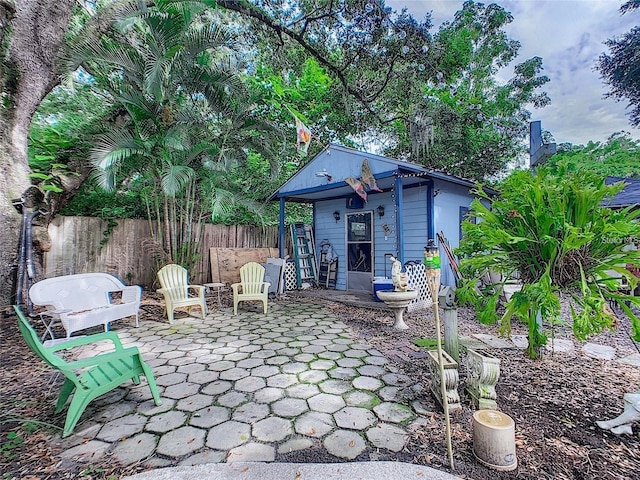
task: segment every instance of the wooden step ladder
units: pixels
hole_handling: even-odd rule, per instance
[[[319,272],[318,279],[319,287],[335,289],[336,287],[337,281],[338,259],[331,245],[328,240],[323,240],[320,245]]]
[[[302,288],[303,283],[308,283],[314,286],[318,284],[317,273],[317,268],[315,252],[315,248],[312,230],[310,226],[303,223],[295,223],[291,225],[292,242],[294,253],[294,257],[296,265],[296,278],[297,288]]]

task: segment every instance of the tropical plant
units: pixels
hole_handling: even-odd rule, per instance
[[[120,123],[97,137],[91,158],[101,184],[108,189],[138,189],[147,210],[147,218],[162,220],[152,231],[164,261],[172,261],[191,268],[196,260],[195,253],[202,234],[202,223],[212,215],[230,210],[239,204],[257,211],[261,206],[233,192],[228,172],[246,162],[250,151],[264,152],[266,159],[274,158],[271,151],[273,128],[253,113],[252,99],[241,81],[238,59],[233,55],[233,34],[212,20],[207,24],[200,21],[201,6],[170,2],[153,9],[134,10],[129,17],[121,20],[118,43],[108,39],[99,44],[80,44],[75,53],[85,58],[98,86],[106,88],[122,111]]]
[[[629,265],[640,265],[640,251],[628,247],[640,239],[640,209],[613,210],[602,206],[604,200],[622,190],[623,184],[605,185],[603,178],[587,172],[562,172],[558,176],[541,167],[537,172],[515,171],[500,185],[498,196],[494,198],[480,187],[477,191],[479,198],[473,201],[470,216],[478,220],[475,224],[468,220],[463,223],[463,238],[457,253],[462,257],[461,264],[464,279],[457,292],[458,300],[475,306],[481,323],[501,322],[500,332],[509,335],[512,315],[528,323],[529,356],[536,357],[547,340],[545,328],[559,323],[561,307],[559,292],[570,293],[574,333],[579,340],[616,325],[616,317],[606,302],[615,300],[632,320],[634,338],[640,341],[640,321],[626,302],[640,305],[640,298],[631,296],[621,288],[621,280],[625,279],[633,289],[639,281],[629,270]],[[499,300],[502,284],[490,285],[489,290],[479,287],[481,279],[490,272],[495,272],[508,279],[517,274],[523,285],[504,306],[504,313],[499,314]]]

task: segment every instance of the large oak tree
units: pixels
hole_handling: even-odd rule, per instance
[[[30,185],[28,158],[27,154],[29,130],[33,116],[43,99],[64,77],[70,67],[64,60],[67,45],[76,37],[98,36],[108,30],[114,17],[124,8],[132,4],[133,0],[117,0],[102,9],[80,28],[71,33],[70,25],[75,7],[79,8],[77,0],[0,0],[0,37],[2,48],[2,67],[0,71],[0,92],[2,99],[0,112],[0,215],[0,307],[11,303],[17,268],[17,254],[19,249],[21,217],[14,205],[14,200],[21,198]],[[78,186],[90,172],[87,167],[83,174],[75,177]]]
[[[15,3],[11,0],[2,0],[0,4],[0,24],[3,43],[6,47],[4,51],[0,85],[3,103],[0,118],[0,223],[1,238],[0,245],[0,306],[9,304],[14,279],[20,229],[20,216],[12,204],[12,200],[20,197],[30,184],[27,157],[28,133],[32,117],[41,101],[60,80],[59,60],[63,50],[67,28],[71,17],[74,0],[60,0],[53,2],[46,0],[21,0]]]

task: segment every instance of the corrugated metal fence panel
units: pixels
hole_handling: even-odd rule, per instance
[[[155,243],[151,236],[149,224],[146,220],[120,219],[108,234],[109,224],[105,219],[90,217],[56,217],[51,223],[48,230],[51,241],[51,250],[44,255],[44,277],[99,271],[112,274],[122,279],[125,283],[142,285],[150,288],[154,287],[156,275],[156,267],[153,254]],[[203,241],[200,249],[202,254],[190,276],[191,282],[198,284],[209,282],[211,278],[209,252],[209,247],[238,248],[277,248],[278,234],[277,227],[231,226],[206,224],[204,232]],[[103,239],[108,240],[101,246]]]

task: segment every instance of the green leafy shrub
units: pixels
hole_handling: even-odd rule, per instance
[[[473,201],[470,213],[478,222],[465,221],[463,225],[464,236],[457,252],[462,258],[461,269],[465,278],[457,292],[459,301],[473,305],[481,322],[490,323],[501,320],[501,334],[509,334],[513,315],[525,321],[529,328],[529,355],[535,358],[546,341],[544,327],[560,322],[560,302],[558,294],[562,291],[570,293],[574,333],[579,340],[616,325],[616,318],[608,305],[608,300],[616,300],[632,320],[634,338],[640,341],[640,322],[627,304],[640,305],[640,298],[629,296],[621,287],[620,277],[625,278],[633,289],[639,281],[628,269],[628,265],[640,265],[640,251],[628,249],[631,243],[640,241],[640,209],[612,210],[601,205],[623,188],[623,184],[607,186],[602,178],[586,172],[560,172],[557,176],[544,168],[536,172],[516,171],[501,184],[499,197],[491,198],[481,187],[477,191],[479,198]],[[501,274],[503,279],[518,275],[524,287],[506,303],[504,313],[499,314],[499,298],[502,285],[480,282],[490,272]]]

